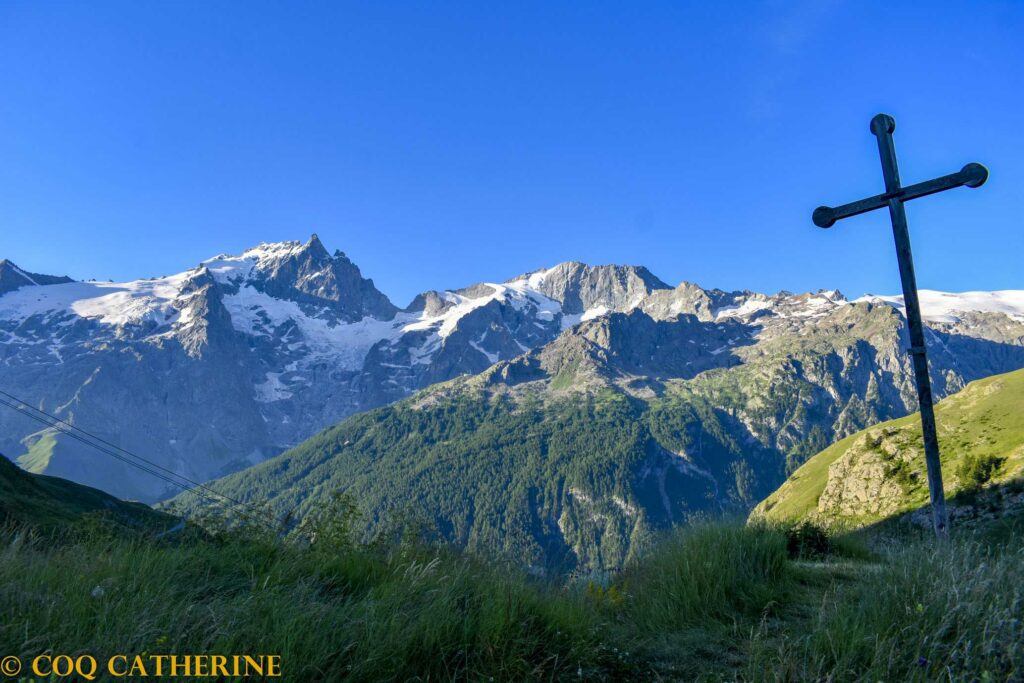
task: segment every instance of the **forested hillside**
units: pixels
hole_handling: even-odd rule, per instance
[[[700,304],[699,291],[693,314],[676,314],[661,320],[659,310],[614,313],[580,323],[543,347],[481,373],[432,387],[392,406],[354,416],[275,459],[212,484],[230,497],[270,507],[274,514],[300,520],[337,493],[346,495],[362,510],[367,535],[398,517],[415,517],[445,540],[479,553],[504,556],[541,571],[616,570],[644,547],[651,534],[701,513],[743,515],[785,480],[786,473],[835,439],[906,412],[913,399],[913,380],[904,350],[905,321],[895,308],[871,302],[835,303],[825,295],[761,301],[754,318],[712,317]],[[1014,368],[1024,364],[1024,347],[935,329],[933,363],[937,392],[946,394],[991,368]],[[186,494],[174,502],[191,511],[205,504]],[[1006,325],[1021,325],[999,314]]]

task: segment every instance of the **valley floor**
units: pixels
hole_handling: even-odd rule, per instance
[[[1020,681],[1024,675],[1024,519],[1017,516],[958,531],[941,547],[917,530],[895,526],[850,537],[831,538],[808,526],[787,529],[707,522],[663,538],[647,556],[605,585],[579,580],[564,584],[539,583],[519,571],[411,540],[364,545],[352,543],[345,520],[320,520],[316,544],[299,543],[251,528],[216,532],[192,530],[157,540],[89,517],[57,536],[11,524],[0,535],[0,654],[29,660],[40,653],[91,653],[101,661],[115,653],[278,654],[287,681],[739,680],[744,681]]]

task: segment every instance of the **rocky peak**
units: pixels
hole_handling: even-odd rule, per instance
[[[212,345],[230,345],[234,339],[231,317],[224,305],[222,292],[215,279],[206,267],[199,267],[182,286],[179,296],[174,302],[174,306],[179,312],[175,335],[188,355],[193,358],[201,358]]]
[[[639,308],[625,313],[616,312],[585,321],[565,331],[553,341],[505,364],[499,364],[488,380],[511,384],[539,379],[573,376],[572,384],[613,381],[645,376],[654,381],[669,379],[689,379],[710,368],[730,367],[741,362],[735,350],[754,343],[752,332],[740,322],[731,320],[716,322],[705,321],[692,314],[679,314],[670,321],[656,319]]]
[[[699,320],[709,321],[714,319],[716,310],[722,306],[725,293],[718,290],[706,290],[693,283],[683,281],[675,289],[658,289],[652,292],[641,304],[641,309],[653,318],[659,320],[670,320],[681,314],[688,314],[696,316]]]
[[[526,280],[531,287],[548,297],[561,303],[563,313],[573,315],[600,308],[616,311],[625,311],[636,307],[655,290],[672,289],[644,267],[612,265],[591,266],[579,262],[571,261],[561,263],[549,269],[527,273],[509,282]]]
[[[204,263],[231,283],[239,285],[248,285],[275,298],[295,301],[312,313],[323,313],[339,321],[354,322],[369,316],[384,320],[391,320],[398,310],[383,293],[376,289],[372,280],[363,277],[358,267],[341,251],[336,251],[332,257],[317,235],[313,234],[305,244],[295,241],[262,244],[246,251],[239,257],[221,256]]]
[[[421,313],[426,317],[434,317],[440,315],[455,305],[434,289],[417,295],[413,300],[403,311],[410,313]]]
[[[13,291],[21,287],[67,283],[74,282],[71,278],[64,276],[53,276],[27,272],[21,269],[11,261],[4,259],[0,261],[0,295]]]
[[[634,310],[627,313],[617,313],[583,323],[571,332],[580,335],[608,352],[609,361],[618,371],[632,375],[645,375],[661,378],[688,378],[712,367],[730,366],[740,362],[732,352],[735,348],[753,343],[751,332],[743,325],[730,319],[716,323],[701,320],[692,314],[681,314],[672,322],[657,320],[641,310]]]

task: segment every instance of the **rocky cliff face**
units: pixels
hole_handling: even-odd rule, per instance
[[[67,283],[72,282],[71,278],[64,276],[59,277],[26,272],[22,270],[8,260],[4,259],[0,261],[0,295],[10,292],[25,286],[32,286]]]
[[[914,467],[918,461],[922,461],[922,446],[916,443],[906,443],[899,431],[891,428],[878,428],[869,430],[857,438],[841,459],[830,466],[828,480],[817,505],[819,515],[834,518],[880,518],[895,514],[905,503],[905,479],[920,479],[925,474]]]
[[[553,300],[560,302],[563,312],[568,315],[581,315],[589,311],[594,315],[601,311],[627,311],[640,305],[653,291],[672,289],[643,267],[627,266],[602,266],[594,267],[576,262],[566,262],[547,270],[536,271],[522,276],[516,281],[524,281],[534,290]]]

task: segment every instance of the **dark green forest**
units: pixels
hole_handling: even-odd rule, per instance
[[[400,520],[417,523],[441,539],[472,551],[497,555],[543,571],[602,570],[619,568],[646,543],[653,531],[677,524],[698,513],[744,512],[782,480],[784,473],[780,459],[756,445],[738,443],[721,423],[720,413],[699,399],[674,395],[648,402],[609,388],[594,392],[578,392],[549,402],[537,393],[514,399],[505,393],[460,392],[418,405],[410,401],[352,417],[278,458],[217,482],[217,490],[236,499],[269,504],[272,514],[302,518],[331,496],[341,493],[355,502],[364,518],[364,530],[368,538]],[[188,494],[174,503],[194,510],[203,502]]]

